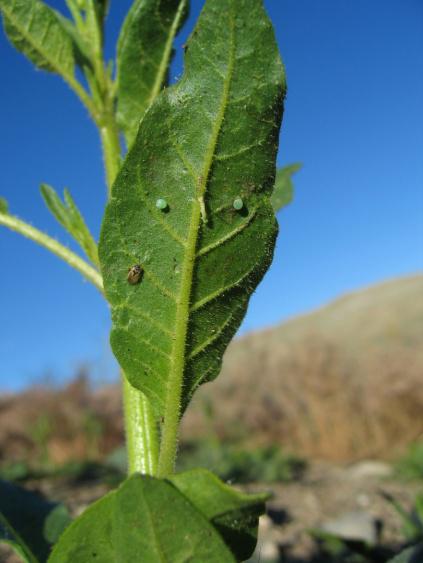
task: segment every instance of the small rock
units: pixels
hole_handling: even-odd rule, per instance
[[[260,558],[260,561],[264,562],[273,561],[278,561],[279,557],[279,550],[278,545],[274,542],[270,541],[266,541],[258,546],[258,554]]]
[[[355,464],[349,468],[348,473],[351,478],[356,479],[381,478],[386,478],[392,476],[393,471],[391,466],[383,462],[377,461],[367,460]]]
[[[374,546],[378,541],[379,529],[378,521],[366,512],[360,511],[356,511],[342,514],[341,516],[322,525],[321,529],[326,532],[347,540],[362,541]]]

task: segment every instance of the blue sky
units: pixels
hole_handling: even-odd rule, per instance
[[[279,216],[281,229],[273,265],[252,300],[241,332],[259,329],[321,305],[346,292],[392,277],[418,272],[423,267],[423,3],[419,0],[268,0],[264,2],[273,21],[287,71],[288,91],[278,162],[279,166],[298,160],[305,164],[295,178],[296,194],[294,203]],[[96,130],[78,101],[57,76],[35,71],[27,60],[10,46],[0,32],[0,71],[3,78],[0,93],[0,171],[0,194],[9,200],[11,211],[73,247],[61,228],[50,216],[39,195],[39,183],[48,182],[60,191],[68,186],[94,232],[98,236],[105,200],[104,175]],[[95,289],[59,260],[31,242],[0,227],[0,300],[1,322],[0,355],[0,389],[18,389],[50,373],[59,381],[71,376],[79,364],[86,363],[98,381],[110,379],[118,372],[108,347],[109,311]],[[113,0],[108,25],[107,55],[113,57],[113,45],[130,0]],[[190,19],[177,44],[181,46],[204,2],[193,0]],[[171,77],[181,74],[182,49],[178,47]],[[62,10],[64,2],[51,0],[50,5]]]

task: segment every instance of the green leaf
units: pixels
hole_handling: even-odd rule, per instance
[[[275,184],[271,199],[271,200],[275,213],[282,209],[284,207],[291,203],[293,196],[293,190],[292,175],[301,169],[302,165],[299,162],[279,169],[277,170]]]
[[[266,494],[253,495],[242,493],[226,485],[210,472],[204,469],[196,469],[173,476],[169,479],[208,520],[214,525],[238,560],[243,561],[251,557],[256,546],[259,517],[265,512],[265,502],[270,496]]]
[[[119,39],[117,52],[118,120],[125,133],[127,145],[131,145],[137,132],[140,121],[146,110],[167,82],[169,65],[173,54],[173,40],[186,19],[188,11],[188,0],[135,0],[124,22]]]
[[[420,563],[423,559],[423,543],[413,547],[408,548],[392,559],[387,563]]]
[[[24,54],[39,68],[62,75],[66,78],[73,77],[74,69],[73,41],[66,31],[55,11],[50,8],[42,2],[37,0],[0,0],[0,10],[3,16],[5,31],[13,45]]]
[[[112,306],[113,327],[111,337],[113,351],[132,385],[144,392],[169,429],[185,407],[199,385],[216,377],[220,370],[223,353],[245,314],[249,298],[271,263],[278,226],[269,199],[274,182],[275,162],[285,89],[284,74],[272,27],[259,0],[208,0],[187,46],[185,74],[179,84],[164,91],[145,114],[136,140],[114,185],[103,223],[99,250],[107,297]],[[142,264],[143,276],[137,285],[127,283],[128,269],[135,264]],[[234,209],[234,199],[242,199],[242,209]]]
[[[49,563],[67,563],[75,561],[86,562],[94,559],[103,563],[114,563],[118,561],[144,561],[150,563],[183,563],[187,562],[234,563],[234,559],[218,533],[202,514],[170,482],[147,476],[135,475],[124,482],[118,490],[107,495],[92,505],[64,532],[49,558]]]
[[[72,521],[70,514],[66,506],[62,504],[59,504],[50,512],[45,520],[43,534],[46,540],[51,544],[56,543],[66,528]]]
[[[8,214],[9,210],[8,203],[6,199],[2,197],[0,197],[0,213],[7,214]]]
[[[45,536],[44,531],[49,519],[52,524],[55,518],[54,513],[62,512],[66,509],[60,505],[45,501],[44,499],[16,485],[0,480],[0,542],[8,543],[27,561],[33,563],[46,561],[50,551],[52,535]],[[60,534],[56,525],[56,538]]]
[[[42,184],[40,188],[42,196],[48,208],[56,219],[71,235],[80,245],[90,260],[98,267],[98,261],[97,246],[87,226],[69,191],[65,188],[64,193],[64,204],[60,199],[54,189],[50,186],[46,184]]]

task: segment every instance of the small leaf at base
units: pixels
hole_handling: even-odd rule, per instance
[[[174,563],[196,562],[221,563],[235,563],[235,560],[216,530],[198,510],[168,481],[140,475],[133,475],[122,484],[118,490],[110,493],[92,505],[64,532],[49,558],[49,563],[69,563],[90,561],[94,559],[102,563],[114,563],[118,561],[160,563],[167,561]]]

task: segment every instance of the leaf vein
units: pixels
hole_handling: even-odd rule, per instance
[[[201,250],[197,252],[197,257],[200,257],[206,254],[230,240],[243,231],[251,222],[257,213],[257,208],[255,208],[250,214],[245,221],[244,221],[229,233],[223,237],[201,249]]]

